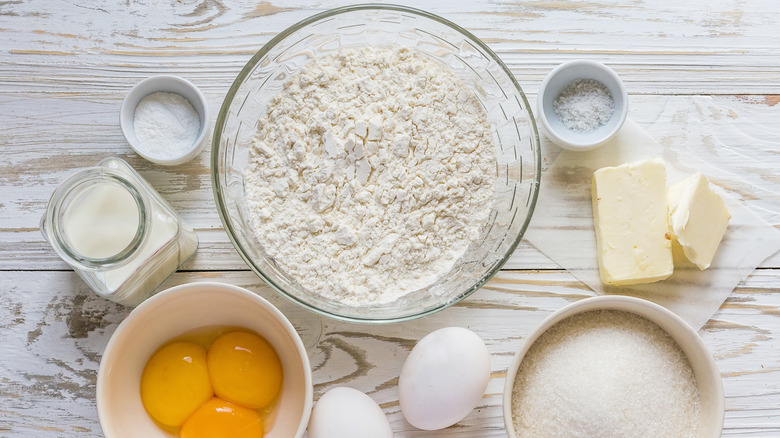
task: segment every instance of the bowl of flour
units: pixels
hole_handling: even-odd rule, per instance
[[[459,26],[424,11],[392,5],[363,5],[329,10],[287,28],[256,53],[234,81],[218,115],[212,149],[212,178],[216,201],[224,227],[237,250],[253,271],[279,293],[311,310],[335,318],[359,322],[387,322],[411,319],[443,309],[474,293],[497,272],[514,251],[530,219],[537,196],[540,173],[539,137],[525,96],[509,70],[487,46]]]

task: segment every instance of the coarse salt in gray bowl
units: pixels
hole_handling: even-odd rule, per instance
[[[559,65],[546,76],[541,85],[537,97],[537,116],[548,138],[562,148],[575,151],[585,151],[593,149],[603,144],[615,135],[620,129],[625,121],[628,111],[628,96],[621,80],[613,70],[601,63],[589,60],[574,60]],[[614,107],[612,114],[607,122],[590,130],[580,130],[572,129],[555,113],[555,101],[569,84],[577,80],[594,80],[604,85],[610,93]],[[589,117],[596,117],[596,114],[590,114]]]

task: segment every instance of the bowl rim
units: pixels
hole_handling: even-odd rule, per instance
[[[514,426],[512,415],[512,399],[515,380],[521,364],[526,354],[539,338],[551,328],[562,321],[574,315],[591,311],[606,310],[613,310],[627,312],[644,318],[650,321],[671,337],[683,349],[673,335],[659,324],[659,320],[667,319],[680,329],[682,336],[690,338],[693,342],[693,348],[705,353],[705,365],[708,374],[715,376],[715,386],[713,392],[719,417],[718,424],[713,437],[720,437],[725,417],[725,405],[723,384],[717,364],[709,349],[695,330],[679,316],[670,310],[656,303],[636,297],[620,295],[600,295],[579,300],[563,307],[549,315],[529,333],[515,353],[507,369],[502,398],[502,409],[505,428],[508,438],[519,438]],[[638,309],[646,310],[652,317],[639,313]],[[682,350],[692,367],[691,360],[686,351]]]
[[[285,29],[261,47],[250,59],[236,77],[225,96],[217,116],[212,138],[210,174],[215,201],[220,219],[231,242],[238,253],[250,269],[275,291],[289,300],[317,314],[329,317],[337,320],[356,323],[385,324],[411,320],[443,310],[463,300],[475,292],[500,271],[503,266],[515,251],[528,227],[537,202],[541,178],[541,143],[535,118],[527,97],[514,75],[492,49],[470,32],[455,23],[427,11],[400,5],[379,3],[371,4],[365,3],[333,8],[301,20]],[[226,204],[223,199],[223,190],[219,180],[218,170],[220,150],[219,140],[227,118],[229,107],[236,95],[237,90],[261,58],[286,37],[306,26],[333,16],[361,10],[389,10],[417,15],[443,24],[457,31],[487,53],[505,73],[522,99],[536,147],[533,149],[535,178],[531,185],[532,192],[527,214],[517,237],[510,245],[506,253],[493,269],[481,277],[475,284],[456,296],[435,306],[402,316],[376,318],[343,314],[322,309],[298,298],[288,293],[254,265],[241,244],[235,237],[234,227],[226,214]]]
[[[231,293],[255,302],[263,307],[276,318],[290,334],[294,342],[305,373],[305,403],[302,416],[295,436],[300,438],[306,429],[312,410],[314,393],[311,366],[307,351],[299,334],[287,317],[271,302],[259,295],[239,286],[216,281],[186,283],[168,288],[150,297],[137,306],[124,318],[111,335],[102,353],[96,378],[96,400],[95,404],[102,433],[105,434],[106,421],[105,412],[100,407],[106,403],[104,376],[110,366],[105,359],[119,341],[117,334],[127,329],[127,325],[132,325],[138,314],[156,305],[158,301],[172,299],[180,295],[185,295],[194,289],[215,289],[222,293]]]
[[[153,163],[165,166],[174,166],[182,164],[190,160],[200,153],[207,142],[206,138],[208,133],[210,115],[206,98],[199,88],[190,81],[179,76],[163,74],[148,77],[135,84],[127,93],[121,102],[119,114],[120,128],[125,139],[133,151],[143,158]],[[152,156],[142,151],[129,132],[131,128],[125,122],[134,118],[133,114],[139,101],[145,97],[157,91],[177,94],[187,99],[198,115],[202,109],[203,116],[200,122],[200,132],[190,147],[184,154],[170,158],[161,158]],[[194,102],[177,92],[171,90],[170,84],[179,84],[191,91],[198,99]],[[143,95],[139,95],[144,86],[151,86],[159,89]],[[137,100],[136,104],[130,107],[130,100]]]
[[[594,149],[602,145],[614,136],[622,127],[627,117],[629,105],[627,92],[623,83],[619,76],[610,67],[603,63],[598,61],[586,59],[574,59],[558,65],[546,75],[540,86],[537,95],[537,107],[538,117],[545,129],[546,133],[553,142],[562,148],[573,151],[586,151]],[[544,98],[548,91],[549,82],[557,75],[561,72],[579,66],[586,66],[595,68],[605,73],[619,89],[623,103],[617,116],[619,121],[611,130],[606,132],[601,138],[591,141],[574,141],[561,137],[558,133],[550,124],[543,106]]]

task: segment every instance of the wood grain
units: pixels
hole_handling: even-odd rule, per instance
[[[431,436],[418,431],[403,420],[398,403],[397,378],[404,360],[418,339],[433,330],[453,325],[468,327],[484,339],[491,355],[492,377],[482,403],[464,422],[435,436],[499,436],[503,433],[501,401],[506,368],[525,336],[550,313],[571,302],[590,296],[591,292],[565,271],[504,271],[474,295],[451,308],[425,318],[387,326],[355,325],[313,315],[274,293],[251,273],[218,271],[201,273],[177,273],[165,283],[164,288],[188,282],[220,281],[248,288],[274,303],[294,323],[309,351],[315,385],[315,399],[332,386],[348,385],[368,393],[384,408],[398,437]],[[0,327],[5,335],[4,354],[0,359],[3,407],[0,411],[0,433],[15,436],[73,435],[100,436],[94,401],[96,372],[101,354],[111,334],[130,310],[95,296],[73,272],[7,272],[3,277],[3,294],[0,300]],[[780,432],[780,426],[766,420],[780,413],[780,407],[775,401],[780,388],[779,323],[780,306],[776,298],[778,270],[759,270],[739,288],[700,333],[718,361],[726,393],[726,436],[750,430],[768,435]]]
[[[131,152],[119,129],[118,110],[125,93],[138,81],[156,74],[174,74],[192,81],[205,92],[212,114],[216,114],[233,79],[250,57],[276,34],[301,19],[350,1],[151,0],[73,2],[64,0],[0,1],[0,188],[0,437],[102,436],[95,407],[95,380],[100,357],[109,337],[130,310],[98,298],[55,254],[37,229],[50,194],[65,177],[110,155],[124,158],[144,176],[198,232],[200,249],[163,287],[195,281],[216,280],[247,287],[272,301],[294,322],[306,344],[314,371],[315,399],[332,386],[348,385],[369,393],[385,410],[398,437],[504,437],[500,398],[507,364],[525,336],[550,312],[593,293],[532,246],[523,241],[500,274],[470,298],[449,309],[423,319],[384,326],[353,325],[315,316],[271,292],[242,262],[222,229],[211,192],[208,148],[192,162],[170,168],[150,164]],[[507,64],[533,103],[538,86],[551,68],[569,59],[584,58],[607,62],[622,78],[630,95],[630,117],[665,146],[697,159],[692,162],[775,227],[780,229],[780,31],[780,2],[772,0],[648,1],[616,2],[612,0],[451,1],[422,0],[408,3],[456,22],[486,42]],[[724,380],[727,409],[724,436],[780,437],[780,254],[773,255],[745,280],[700,332],[716,358]],[[415,342],[429,332],[450,325],[468,326],[486,340],[491,355],[493,375],[480,407],[458,425],[439,432],[417,431],[404,421],[398,406],[397,379],[401,364]],[[555,149],[545,150],[545,168],[555,156]]]
[[[212,194],[209,170],[209,147],[195,159],[183,165],[169,168],[150,163],[135,155],[122,138],[117,117],[102,117],[88,123],[74,125],[69,117],[55,125],[51,121],[44,133],[37,125],[26,128],[13,138],[29,137],[29,143],[1,143],[9,151],[6,162],[0,164],[0,182],[3,188],[0,199],[0,268],[16,270],[37,269],[66,269],[67,265],[58,258],[37,229],[50,195],[61,181],[78,170],[95,164],[103,158],[114,155],[125,159],[146,178],[198,233],[201,242],[198,253],[183,268],[188,270],[245,269],[245,265],[233,248],[222,228]],[[780,225],[780,180],[777,169],[780,146],[780,105],[772,105],[770,96],[740,96],[632,96],[630,116],[665,146],[690,156],[706,156],[707,160],[693,164],[775,226]],[[560,268],[528,244],[523,244],[507,264],[507,268],[553,269]],[[50,102],[45,106],[52,115],[65,113],[74,106],[83,107],[80,114],[118,112],[118,105],[96,104],[92,101],[75,103]],[[81,143],[82,150],[71,151],[66,155],[51,155],[51,144],[57,144],[57,132],[67,132],[74,139],[94,137],[90,148]],[[18,109],[22,120],[36,120],[37,105]],[[5,99],[0,93],[0,116],[15,109],[14,101]],[[780,253],[762,263],[762,267],[780,267]],[[115,147],[106,141],[114,136],[118,137]],[[212,98],[213,113],[218,109]]]

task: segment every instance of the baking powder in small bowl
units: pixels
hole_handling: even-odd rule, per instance
[[[122,104],[120,112],[120,122],[124,136],[132,148],[140,155],[150,161],[164,165],[175,165],[183,163],[197,155],[203,147],[207,129],[208,115],[205,99],[200,91],[192,84],[184,79],[173,76],[162,75],[149,78],[139,83],[129,92]]]
[[[141,99],[134,112],[134,132],[141,148],[149,155],[166,159],[174,159],[187,153],[195,142],[200,130],[200,117],[186,98],[174,93],[160,91],[148,95]]]

